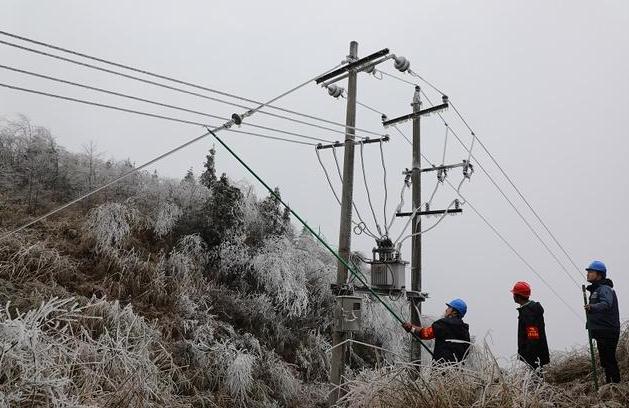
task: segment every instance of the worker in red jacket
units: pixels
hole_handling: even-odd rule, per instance
[[[540,368],[549,363],[549,352],[545,330],[544,315],[544,310],[540,303],[530,300],[531,288],[527,282],[520,281],[515,283],[512,292],[514,301],[519,305],[518,309],[518,355],[519,359],[527,363],[531,368],[536,369]]]
[[[414,333],[424,340],[435,340],[433,356],[433,361],[437,363],[453,363],[462,362],[467,355],[470,344],[469,326],[462,319],[467,311],[467,304],[461,299],[455,299],[446,304],[447,308],[444,314],[444,317],[436,321],[430,326],[424,327],[420,327],[407,322],[403,323],[403,328],[408,332]]]

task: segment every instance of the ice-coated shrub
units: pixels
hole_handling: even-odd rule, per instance
[[[124,204],[111,202],[100,205],[90,211],[84,225],[88,233],[96,240],[96,250],[99,252],[105,252],[111,249],[119,248],[125,239],[130,234],[133,224],[138,220],[139,216],[136,210]]]

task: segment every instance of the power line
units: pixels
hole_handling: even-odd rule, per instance
[[[462,200],[464,200],[466,205],[470,207],[483,222],[499,237],[501,241],[506,244],[516,256],[538,277],[565,306],[569,308],[572,313],[580,320],[583,321],[581,314],[579,313],[562,298],[556,291],[543,277],[505,238],[487,219],[484,215],[483,215],[454,187],[450,181],[446,179],[446,181],[451,188],[456,192]]]
[[[109,90],[59,78],[37,73],[34,72],[0,64],[0,68],[17,72],[32,76],[70,85],[99,92],[138,101],[185,112],[225,121],[229,121],[229,118],[210,114],[204,112],[156,101],[127,94]],[[332,143],[328,140],[304,135],[298,133],[280,130],[250,123],[244,122],[243,125],[249,126],[261,129],[273,131],[302,138],[323,142]]]
[[[4,83],[0,83],[0,87],[16,90],[20,91],[54,98],[109,109],[159,119],[180,123],[194,125],[204,127],[211,125],[205,123],[188,120],[157,114],[140,111],[102,103],[71,97],[30,89],[16,86]],[[310,143],[261,134],[259,133],[229,129],[230,132],[250,135],[271,140],[275,140],[280,141],[312,146],[316,146],[316,143]],[[278,129],[262,127],[275,132],[296,135],[296,134]],[[304,136],[298,136],[318,141],[326,141],[321,139]],[[258,126],[251,124],[251,126]]]
[[[0,241],[2,241],[10,236],[23,230],[79,202],[116,183],[170,155],[204,138],[211,133],[209,130],[207,132],[190,140],[183,144],[176,147],[137,167],[132,169],[118,177],[91,191],[31,221],[1,236]],[[219,131],[222,127],[218,127],[213,130]]]
[[[341,201],[332,182],[326,167],[322,161],[319,149],[315,148],[315,152],[319,163],[324,173],[325,177],[332,192],[335,198],[339,205],[341,205]],[[362,220],[357,210],[357,214],[359,218],[360,222],[357,222],[352,219],[352,224],[362,232],[364,232],[371,237],[375,239],[379,238],[375,235],[370,232],[366,226],[366,225]]]
[[[55,59],[127,78],[149,84],[199,97],[221,103],[248,110],[249,108],[243,105],[179,88],[116,71],[86,63],[5,41],[0,40],[0,44],[9,46]],[[93,60],[144,74],[177,83],[251,103],[259,104],[260,102],[198,85],[142,70],[73,51],[5,32],[0,31],[0,34],[15,38]],[[295,115],[346,128],[344,124],[337,122],[291,110],[275,106],[267,105],[267,107]],[[268,112],[260,112],[266,115],[287,120],[306,125],[311,126],[346,135],[346,132],[299,120],[282,115],[275,114]],[[383,136],[382,134],[357,127],[351,127],[357,131],[378,136]],[[358,135],[356,136],[363,138],[365,136]]]
[[[43,220],[84,199],[145,168],[204,138],[209,134],[211,134],[224,145],[226,145],[217,136],[215,132],[222,130],[226,130],[234,124],[233,119],[220,126],[213,126],[213,130],[206,125],[200,124],[206,128],[207,132],[184,143],[160,155],[136,168],[132,169],[111,181],[45,214],[1,236],[0,241],[38,222]],[[267,104],[279,99],[301,88],[312,80],[307,81],[283,93],[266,103],[262,103],[250,113],[252,114],[256,112]],[[4,84],[0,84],[2,86],[13,89],[36,93],[44,95],[58,97],[56,95],[29,90]],[[149,114],[146,116],[157,117],[161,116]],[[250,133],[232,130],[238,133]],[[98,103],[97,106],[107,106]],[[68,98],[69,101],[75,98]]]
[[[524,202],[531,212],[546,231],[554,242],[570,262],[579,276],[581,276],[581,271],[576,264],[572,256],[570,255],[538,213],[526,198],[519,188],[515,184],[511,178],[493,155],[484,144],[476,135],[471,127],[450,99],[449,104],[466,127],[480,144],[483,149],[500,171],[518,195]],[[414,72],[408,72],[425,83],[441,95],[446,95],[442,91],[420,75]],[[383,74],[402,82],[415,86],[417,83],[408,81],[397,76],[378,70]],[[491,177],[480,164],[480,162],[476,161],[484,172],[491,180]],[[452,132],[461,143],[460,139],[451,128]],[[560,263],[562,269],[566,270],[564,266]],[[570,276],[571,281],[577,282]],[[444,120],[440,113],[439,116]],[[424,92],[424,96],[428,99]]]
[[[374,208],[372,203],[371,198],[370,190],[368,185],[364,163],[364,144],[360,144],[360,152],[361,166],[364,184],[366,191],[369,206],[379,235],[383,237],[382,231],[377,219]],[[386,219],[384,221],[386,224]]]
[[[559,241],[541,217],[525,197],[518,187],[514,183],[511,178],[502,167],[491,153],[486,147],[482,140],[478,139],[478,141],[483,149],[489,156],[507,180],[537,219],[547,232],[555,243],[571,263],[579,275],[581,275],[581,271],[576,264],[573,258]],[[450,103],[457,114],[469,130],[472,131],[470,126],[467,123],[454,104]]]
[[[447,178],[445,180],[448,184],[463,201],[463,203],[469,206],[481,219],[511,250],[552,292],[563,304],[571,310],[571,312],[581,320],[583,320],[580,314],[574,310],[574,308],[567,303],[530,263],[526,260],[500,232],[489,222],[487,218],[483,215],[461,194],[460,189],[461,183],[457,189]],[[430,165],[434,167],[434,164],[422,153],[422,158]],[[404,136],[403,132],[396,127],[397,131]],[[434,227],[444,218],[442,217],[437,223],[430,228]],[[447,125],[441,114],[439,114],[443,122]],[[428,97],[424,94],[430,104],[432,105]],[[456,137],[456,133],[451,129],[450,130]],[[469,150],[463,145],[471,154],[471,147]],[[457,139],[462,143],[462,142],[457,135]]]
[[[370,236],[375,239],[379,237],[370,230],[367,224],[363,219],[352,197],[352,206],[364,228],[363,228],[368,234]],[[341,171],[339,162],[338,157],[336,151],[336,146],[332,146],[332,151],[338,176],[342,184],[343,182],[343,176]]]
[[[530,223],[504,191],[475,156],[473,155],[472,150],[474,143],[476,140],[480,141],[473,131],[472,134],[473,138],[469,149],[467,148],[462,140],[454,130],[449,126],[451,132],[468,153],[468,161],[473,157],[476,163],[507,202],[526,226],[560,267],[573,283],[578,287],[581,287],[548,245]],[[428,96],[422,91],[422,93],[428,101],[430,105],[433,105]],[[439,116],[443,122],[446,126],[448,124],[440,113]]]

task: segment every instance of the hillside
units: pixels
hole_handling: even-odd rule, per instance
[[[329,287],[335,275],[336,262],[308,233],[295,229],[288,214],[273,197],[256,197],[250,185],[234,182],[214,168],[215,150],[210,149],[201,175],[190,171],[179,181],[142,171],[0,242],[0,406],[113,407],[312,407],[325,405],[328,384],[332,296]],[[468,407],[502,407],[589,406],[601,401],[606,406],[628,406],[629,388],[626,383],[601,389],[598,397],[590,390],[588,355],[584,349],[555,355],[544,382],[535,382],[528,371],[517,364],[502,370],[483,343],[476,344],[468,364],[462,369],[424,369],[417,379],[416,368],[404,363],[407,337],[377,303],[365,299],[364,330],[354,338],[387,351],[354,343],[348,360],[347,407]],[[92,143],[79,154],[65,150],[46,129],[22,118],[0,124],[0,235],[83,194],[133,168],[131,160],[104,159]],[[624,332],[619,353],[624,375],[629,375],[629,334]]]

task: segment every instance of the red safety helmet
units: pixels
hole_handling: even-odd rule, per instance
[[[511,291],[514,294],[522,296],[526,298],[530,297],[531,292],[531,288],[529,284],[527,282],[521,281],[517,281]]]

